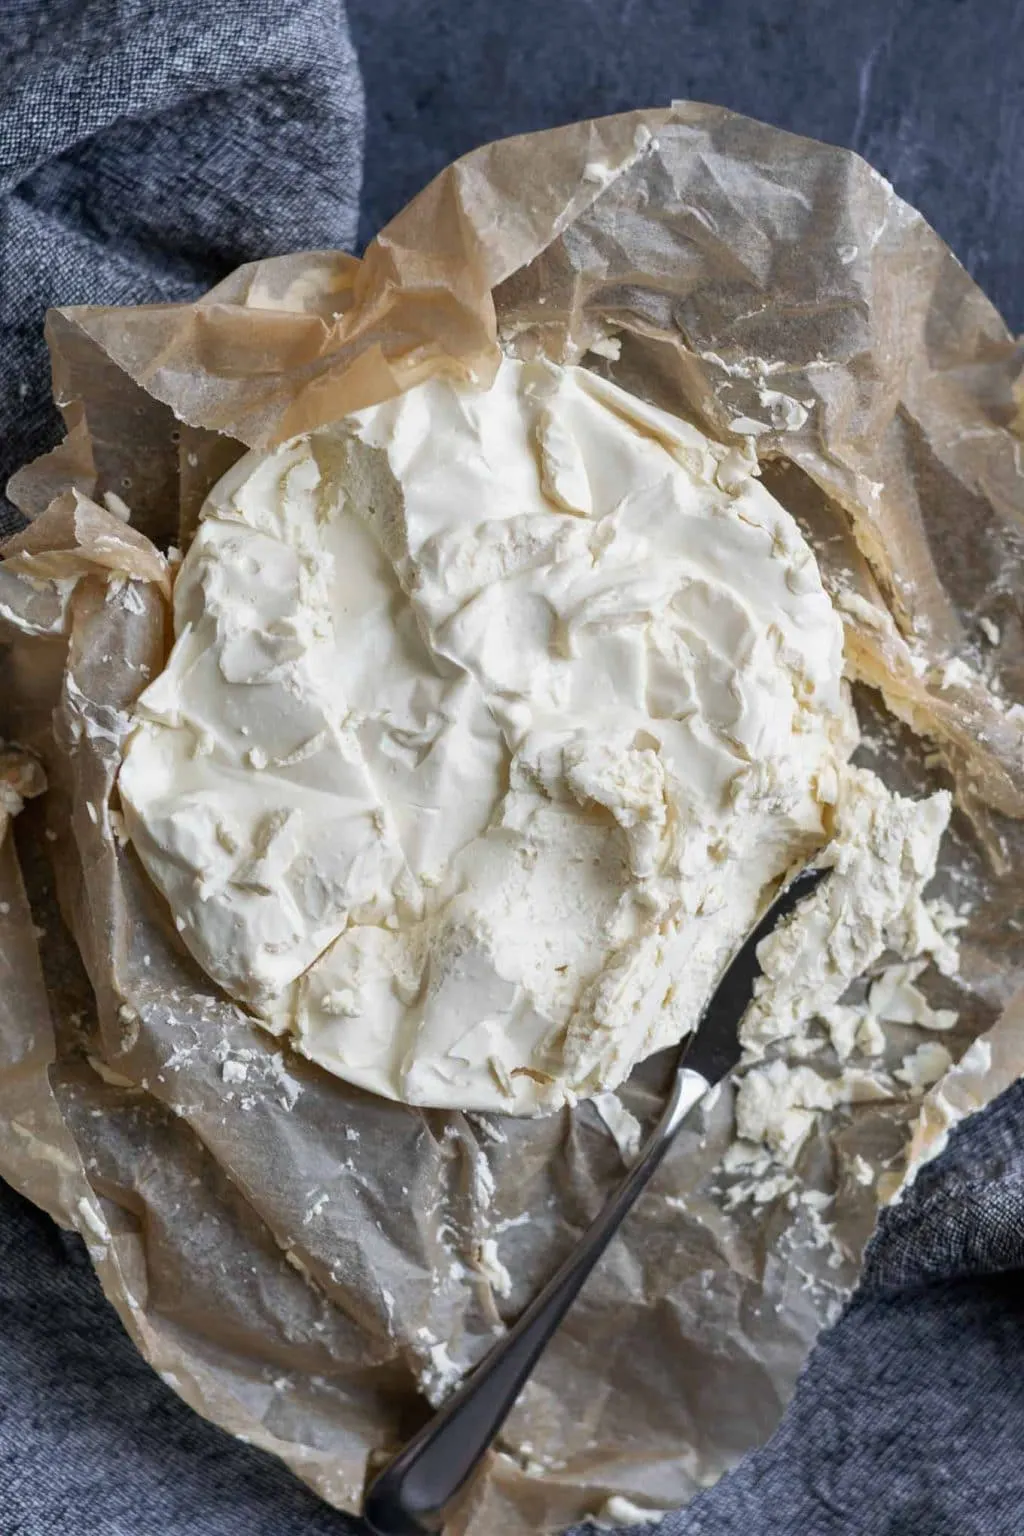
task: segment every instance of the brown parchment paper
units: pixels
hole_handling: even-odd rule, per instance
[[[961,1010],[950,1048],[965,1059],[926,1098],[855,1105],[823,1122],[800,1155],[800,1177],[830,1200],[731,1204],[719,1161],[733,1134],[730,1089],[686,1132],[539,1366],[480,1478],[448,1523],[449,1536],[510,1536],[558,1529],[620,1495],[659,1510],[684,1503],[773,1430],[813,1341],[853,1286],[880,1199],[941,1142],[952,1119],[982,1105],[1024,1071],[1024,949],[1019,888],[1024,807],[1024,476],[1020,456],[1020,347],[933,230],[857,157],[706,106],[683,103],[484,146],[446,170],[378,236],[362,261],[328,251],[244,267],[194,305],[54,311],[48,322],[56,394],[69,430],[62,447],[14,477],[12,493],[32,521],[0,563],[0,736],[18,744],[10,776],[46,794],[8,793],[0,824],[0,1173],[85,1238],[105,1289],[146,1357],[197,1410],[278,1456],[337,1507],[357,1510],[368,1469],[403,1438],[461,1370],[477,1361],[563,1255],[623,1170],[620,1154],[592,1105],[534,1122],[416,1111],[368,1096],[295,1057],[216,991],[183,950],[163,904],[120,839],[115,778],[131,703],[165,658],[175,545],[187,545],[205,492],[247,445],[267,446],[385,397],[438,369],[488,382],[503,346],[584,363],[760,457],[765,481],[808,530],[845,621],[868,762],[902,791],[954,786],[959,804],[936,887],[968,911],[959,979],[924,978],[932,1001]],[[669,1063],[641,1066],[621,1096],[642,1122],[654,1115]],[[500,1296],[481,1253],[491,1238],[513,1282]],[[922,1036],[893,1029],[893,1062]]]

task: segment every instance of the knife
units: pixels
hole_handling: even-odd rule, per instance
[[[444,1509],[464,1486],[499,1431],[543,1351],[621,1223],[660,1164],[689,1112],[740,1063],[739,1026],[760,972],[756,951],[762,940],[810,894],[830,871],[811,867],[792,879],[742,944],[728,966],[692,1034],[685,1039],[669,1097],[635,1164],[561,1265],[508,1332],[371,1484],[365,1499],[363,1517],[376,1536],[421,1536],[441,1529]]]

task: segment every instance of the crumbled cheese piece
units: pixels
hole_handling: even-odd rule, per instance
[[[934,1009],[914,983],[928,964],[926,959],[919,959],[912,962],[897,963],[886,967],[872,984],[868,996],[868,1010],[875,1018],[897,1023],[914,1024],[927,1029],[947,1031],[955,1027],[959,1016],[955,1010]]]
[[[107,511],[125,523],[131,523],[131,514],[129,506],[117,493],[108,490],[103,493],[103,503]]]
[[[592,1523],[601,1528],[618,1528],[638,1525],[659,1523],[671,1512],[664,1509],[645,1507],[622,1495],[613,1495],[607,1499]]]
[[[595,184],[599,186],[604,186],[614,179],[616,172],[614,168],[602,162],[592,161],[585,164],[582,174],[582,180],[587,183]]]
[[[809,415],[809,406],[781,392],[762,387],[758,391],[758,397],[761,405],[769,411],[772,428],[782,432],[796,431],[804,425]]]
[[[444,1340],[432,1343],[428,1351],[427,1362],[420,1368],[419,1377],[421,1389],[432,1406],[438,1406],[460,1381],[462,1373],[459,1367],[451,1358],[447,1344]]]
[[[783,1164],[792,1165],[816,1121],[815,1111],[833,1107],[836,1101],[835,1086],[806,1065],[792,1068],[779,1059],[765,1066],[753,1068],[743,1077],[737,1092],[735,1113],[737,1135],[748,1142],[764,1144]]]
[[[107,811],[111,830],[119,846],[125,846],[128,841],[128,835],[123,816],[119,811],[112,809]]]
[[[940,841],[951,811],[951,798],[944,790],[918,802],[890,793],[872,773],[844,765],[836,814],[835,836],[821,860],[834,871],[758,948],[762,972],[740,1030],[743,1043],[753,1055],[775,1040],[801,1035],[812,1017],[834,1007],[850,983],[881,957],[895,932],[906,926],[908,909],[918,910],[923,886],[933,877]]]
[[[895,1076],[905,1083],[917,1094],[943,1078],[953,1063],[953,1058],[944,1046],[936,1042],[928,1042],[919,1046],[904,1058],[902,1065],[896,1071]]]
[[[620,337],[610,336],[596,337],[590,342],[587,351],[605,357],[612,361],[619,361],[621,354],[622,342]]]
[[[910,1024],[937,1031],[947,1031],[955,1027],[959,1017],[956,1010],[934,1008],[914,983],[929,963],[925,957],[908,962],[898,962],[885,967],[871,984],[865,1004],[859,1006],[838,1004],[821,1012],[838,1059],[844,1063],[855,1051],[866,1056],[879,1056],[887,1045],[883,1022]]]
[[[628,1166],[635,1160],[640,1150],[642,1131],[640,1123],[621,1101],[617,1094],[605,1091],[594,1095],[592,1102],[615,1142],[623,1160]]]
[[[492,1237],[488,1237],[480,1243],[476,1257],[476,1268],[497,1295],[504,1298],[511,1294],[512,1284],[511,1275],[498,1256],[497,1241]]]
[[[970,688],[978,682],[978,677],[968,664],[962,658],[952,657],[943,664],[939,676],[939,685],[941,689],[946,690],[953,688]]]

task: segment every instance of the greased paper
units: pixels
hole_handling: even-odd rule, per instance
[[[171,545],[188,543],[204,493],[245,447],[271,445],[444,369],[487,382],[503,346],[586,364],[727,442],[755,441],[766,483],[808,530],[844,620],[869,762],[898,790],[955,786],[960,805],[936,888],[970,910],[958,984],[936,979],[928,996],[961,1012],[952,1053],[986,1036],[919,1105],[857,1104],[811,1137],[799,1168],[808,1185],[836,1195],[826,1225],[802,1202],[729,1207],[718,1162],[733,1133],[729,1092],[681,1140],[538,1369],[475,1487],[451,1517],[450,1533],[554,1531],[620,1495],[658,1509],[684,1503],[773,1430],[817,1332],[840,1311],[884,1193],[936,1146],[952,1118],[986,1102],[1024,1070],[1017,991],[1024,979],[1018,912],[1024,782],[1019,349],[994,310],[926,223],[857,157],[712,108],[685,103],[488,145],[451,166],[382,232],[361,263],[335,252],[289,256],[242,269],[193,306],[55,311],[49,323],[55,390],[70,432],[61,448],[15,477],[12,492],[33,521],[0,564],[0,735],[26,749],[10,779],[47,793],[7,796],[0,827],[0,1173],[86,1239],[105,1288],[144,1354],[197,1410],[276,1454],[339,1508],[357,1509],[368,1467],[400,1441],[420,1414],[522,1308],[623,1172],[621,1154],[593,1105],[535,1121],[408,1110],[345,1086],[268,1039],[195,968],[120,832],[114,781],[129,707],[165,657]],[[659,1058],[639,1069],[621,1097],[644,1122],[654,1114],[669,1063]],[[513,1277],[508,1296],[494,1288],[493,1254]],[[872,1166],[867,1185],[851,1173],[858,1155]]]

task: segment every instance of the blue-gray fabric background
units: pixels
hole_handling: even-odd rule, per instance
[[[927,215],[1016,327],[1024,314],[1019,275],[1024,236],[1024,75],[1020,69],[1024,8],[1017,0],[861,0],[852,6],[810,0],[376,0],[323,0],[0,0],[0,478],[57,439],[40,330],[47,304],[186,298],[245,260],[295,247],[359,246],[446,161],[487,138],[678,97],[716,101],[794,130],[857,148]],[[1024,1536],[1024,1090],[1017,1088],[961,1130],[904,1203],[882,1221],[857,1298],[816,1352],[778,1435],[686,1513],[663,1522],[665,1536]],[[0,1536],[354,1536],[358,1525],[329,1511],[271,1460],[238,1445],[190,1413],[137,1356],[99,1292],[80,1243],[0,1184]]]

